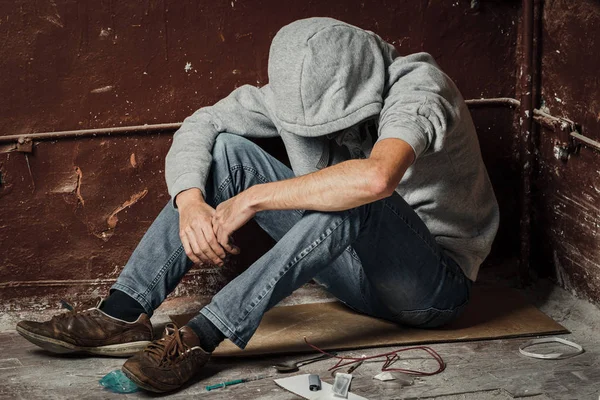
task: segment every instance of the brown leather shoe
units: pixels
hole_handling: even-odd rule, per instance
[[[147,315],[143,313],[135,322],[128,322],[109,316],[96,307],[81,311],[71,311],[54,317],[50,320],[45,322],[22,321],[17,324],[17,332],[27,340],[49,351],[56,353],[72,353],[79,352],[98,355],[121,356],[130,356],[138,352],[151,342],[153,338],[152,326]]]
[[[148,345],[143,351],[135,355],[125,362],[122,368],[123,373],[140,387],[149,391],[162,393],[172,391],[181,387],[200,371],[210,358],[210,354],[201,349],[197,335],[187,325],[179,329],[173,324],[168,324],[165,329],[164,336]]]

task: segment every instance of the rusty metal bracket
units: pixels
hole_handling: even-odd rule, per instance
[[[32,139],[23,137],[20,137],[17,142],[16,148],[15,150],[19,152],[28,153],[32,153],[33,151],[33,143]]]
[[[569,159],[570,155],[576,152],[579,146],[574,139],[574,134],[586,138],[578,132],[578,128],[575,122],[565,118],[557,117],[551,115],[539,109],[534,109],[534,120],[539,124],[557,133],[557,137],[554,142],[554,154],[555,158],[566,162]],[[600,150],[600,147],[596,148]],[[587,138],[585,139],[592,140]]]

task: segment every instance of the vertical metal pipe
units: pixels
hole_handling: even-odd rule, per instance
[[[520,250],[519,277],[521,284],[527,284],[530,279],[531,239],[531,222],[532,202],[531,195],[533,166],[535,157],[532,133],[533,125],[533,82],[534,20],[534,0],[522,0],[522,35],[520,79],[520,135],[521,151],[520,155],[522,168],[521,208],[520,233]]]

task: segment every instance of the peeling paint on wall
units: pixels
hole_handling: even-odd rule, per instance
[[[132,195],[129,200],[126,201],[115,209],[107,218],[107,229],[99,233],[94,234],[106,241],[112,236],[113,232],[116,227],[119,220],[118,217],[118,213],[130,207],[146,196],[149,190],[145,189],[141,191]]]

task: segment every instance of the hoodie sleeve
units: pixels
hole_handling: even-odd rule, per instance
[[[437,147],[436,143],[442,144],[440,139],[447,132],[453,129],[460,107],[463,102],[462,97],[453,83],[437,66],[432,57],[426,53],[419,53],[399,58],[389,67],[389,89],[385,98],[379,122],[379,141],[388,138],[398,138],[408,143],[413,149],[417,158],[433,147]]]
[[[277,130],[273,123],[265,104],[265,95],[268,85],[261,88],[245,85],[236,89],[228,96],[212,106],[201,108],[185,120],[179,130],[175,133],[171,147],[167,155],[165,165],[165,173],[168,190],[173,199],[182,191],[192,188],[199,188],[206,197],[205,187],[212,160],[212,150],[215,140],[219,133],[226,132],[248,137],[274,137],[278,135]]]

